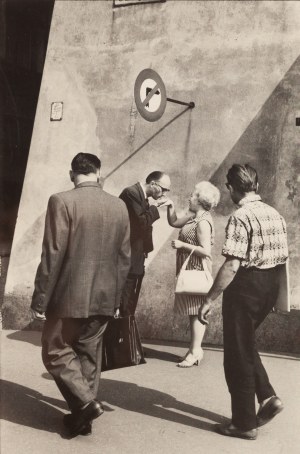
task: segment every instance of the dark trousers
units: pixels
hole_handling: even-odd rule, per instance
[[[275,303],[278,292],[278,267],[266,270],[247,270],[240,268],[232,282],[224,292],[223,299],[224,360],[224,370],[229,391],[231,395],[232,413],[232,423],[241,430],[249,430],[256,427],[255,394],[259,403],[276,394],[272,387],[255,346],[255,331],[271,310]]]
[[[94,316],[87,318],[63,318],[47,317],[42,334],[42,357],[44,365],[55,381],[59,389],[66,401],[71,411],[76,410],[97,397],[101,370],[102,350],[102,341],[109,317],[103,316]]]
[[[142,283],[144,276],[144,274],[139,275],[130,273],[127,278],[122,292],[121,301],[120,311],[122,316],[134,315],[136,310]]]

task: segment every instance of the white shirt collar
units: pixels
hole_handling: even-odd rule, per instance
[[[260,195],[256,194],[250,194],[246,196],[239,201],[238,206],[242,206],[249,202],[252,202],[261,200],[261,199]]]
[[[143,184],[144,183],[139,182],[140,185],[144,194],[146,200],[148,197],[146,193],[145,188]]]

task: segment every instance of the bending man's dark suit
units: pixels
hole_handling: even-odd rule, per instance
[[[130,265],[130,229],[127,208],[121,200],[104,192],[97,182],[86,182],[78,185],[75,189],[50,196],[46,217],[41,262],[38,268],[35,283],[35,288],[31,307],[35,310],[46,312],[46,320],[42,336],[42,355],[45,366],[54,379],[72,411],[96,398],[101,368],[102,337],[108,320],[119,306],[121,293]]]
[[[153,250],[152,229],[152,225],[160,216],[156,206],[149,206],[149,202],[145,197],[143,190],[139,182],[134,185],[126,188],[120,193],[120,197],[125,203],[128,210],[130,222],[131,264],[130,269],[122,295],[122,302],[121,307],[123,315],[134,315],[136,308],[140,290],[144,274],[144,262],[147,254]]]

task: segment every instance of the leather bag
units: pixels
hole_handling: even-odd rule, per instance
[[[103,337],[102,360],[102,371],[110,370],[125,367],[133,366],[146,363],[143,350],[135,317],[133,315],[124,317],[114,318],[109,321]]]
[[[176,281],[175,293],[178,294],[206,295],[210,289],[213,283],[213,279],[211,274],[208,269],[207,264],[205,259],[202,261],[204,270],[186,270],[190,258],[194,251],[194,249],[187,258],[183,264]]]

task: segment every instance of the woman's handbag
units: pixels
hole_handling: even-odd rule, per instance
[[[213,283],[213,279],[211,274],[207,266],[206,260],[202,261],[204,270],[187,270],[186,268],[189,260],[194,251],[193,249],[192,251],[183,264],[178,276],[175,289],[175,294],[183,294],[202,295],[206,295],[210,289]]]
[[[102,371],[137,365],[146,363],[135,317],[131,315],[131,316],[112,318],[108,323],[108,325],[104,333],[102,353]]]

